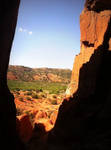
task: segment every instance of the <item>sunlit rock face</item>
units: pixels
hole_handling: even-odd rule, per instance
[[[75,57],[71,80],[71,84],[66,92],[69,94],[69,98],[64,99],[62,104],[59,109],[58,116],[54,127],[49,134],[48,139],[51,146],[59,148],[66,150],[96,150],[94,149],[103,150],[111,150],[111,145],[107,144],[111,142],[111,73],[110,69],[111,65],[111,13],[110,2],[107,0],[102,1],[96,0],[87,0],[85,4],[84,10],[82,12],[80,16],[80,23],[81,37],[80,41],[81,43],[81,47],[80,54]]]
[[[104,38],[110,33],[106,33],[109,29],[111,17],[111,1],[107,0],[87,0],[85,4],[85,7],[80,16],[80,25],[81,37],[80,41],[81,45],[80,52],[75,58],[73,67],[71,81],[70,85],[68,89],[68,93],[69,94],[65,93],[70,96],[74,94],[77,90],[78,89],[79,79],[80,69],[82,66],[83,65],[88,62],[93,54],[96,50],[100,50],[98,48],[103,45],[104,47]],[[99,52],[100,55],[96,61],[96,64],[93,63],[90,67],[91,68],[86,68],[86,70],[84,73],[83,77],[82,82],[84,82],[83,87],[85,90],[87,87],[87,91],[84,93],[84,96],[87,96],[94,93],[97,75],[99,65],[100,67],[101,60],[101,56],[102,58],[101,52]],[[109,43],[108,47],[108,50],[111,50],[111,39],[110,37],[108,43]]]

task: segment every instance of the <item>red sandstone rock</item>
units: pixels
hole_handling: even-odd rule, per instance
[[[42,111],[40,111],[36,114],[35,119],[36,120],[38,120],[42,118],[47,118],[47,113]]]
[[[66,95],[69,96],[73,95],[77,90],[78,89],[80,74],[80,70],[82,66],[89,62],[91,58],[94,53],[99,47],[103,45],[105,35],[107,31],[111,17],[111,10],[106,10],[108,9],[99,12],[99,13],[95,11],[91,11],[85,8],[89,6],[88,5],[87,3],[86,6],[82,12],[80,16],[80,21],[81,39],[81,47],[80,54],[75,57],[72,73],[70,86],[69,87],[66,92]],[[87,96],[91,94],[92,93],[93,95],[95,88],[95,84],[97,76],[97,71],[100,65],[101,61],[101,53],[96,60],[96,66],[95,68],[94,63],[89,67],[91,68],[87,68],[86,71],[82,77],[83,78],[82,81],[83,82],[86,82],[88,91],[86,90],[83,91],[87,91],[82,95]],[[99,5],[100,4],[99,0],[97,1],[92,1],[92,6],[90,5],[92,7],[96,5],[96,6],[98,6],[94,3],[99,2]],[[102,3],[107,4],[108,7],[108,2],[111,3],[110,1],[106,1],[102,0]],[[111,50],[111,38],[109,41],[109,50]],[[86,89],[85,84],[85,83],[83,88]],[[89,72],[93,72],[92,74]],[[89,3],[89,1],[86,2]],[[89,81],[89,86],[88,84]],[[102,6],[104,6],[103,4]],[[88,71],[88,75],[87,73]],[[81,84],[82,86],[82,83]]]
[[[52,125],[54,125],[56,121],[58,113],[58,111],[54,111],[51,115],[50,117],[50,121]]]
[[[50,121],[49,119],[41,118],[43,119],[35,120],[35,123],[37,126],[42,125],[42,126],[38,127],[42,130],[44,126],[44,131],[47,132],[51,130],[53,126]]]
[[[47,75],[50,81],[51,80],[53,82],[62,82],[62,81],[61,77],[51,73],[48,73]]]
[[[17,130],[21,140],[24,142],[28,142],[32,136],[32,132],[33,128],[30,121],[29,116],[26,114],[23,115],[18,117],[17,122],[16,120],[17,124]]]
[[[80,54],[76,56],[73,68],[72,74],[71,83],[66,93],[73,96],[68,99],[65,99],[59,109],[57,120],[54,127],[49,134],[50,144],[54,143],[56,145],[59,141],[60,145],[63,141],[63,147],[61,148],[68,150],[78,149],[82,150],[85,149],[89,150],[90,149],[96,149],[100,150],[105,149],[110,149],[110,147],[106,141],[111,141],[109,131],[111,131],[111,120],[110,122],[111,116],[111,73],[110,69],[111,63],[111,7],[111,1],[107,0],[87,0],[85,7],[80,17],[81,41],[81,47]],[[102,5],[102,8],[99,7]],[[68,143],[72,144],[65,144]],[[72,146],[69,148],[70,145]]]
[[[12,72],[8,72],[7,77],[8,80],[17,80],[17,78]]]

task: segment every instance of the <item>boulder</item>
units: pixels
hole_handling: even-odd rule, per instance
[[[33,127],[30,121],[30,119],[28,115],[26,114],[24,114],[22,115],[17,118],[17,123],[16,121],[17,127],[17,131],[20,138],[24,143],[28,142],[31,138],[32,137]]]

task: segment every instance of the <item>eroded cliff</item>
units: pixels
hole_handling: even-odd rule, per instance
[[[97,76],[98,70],[100,66],[101,62],[102,54],[103,50],[100,50],[100,47],[105,50],[106,49],[110,51],[111,49],[111,39],[109,33],[110,35],[111,17],[111,2],[106,0],[98,1],[100,0],[89,1],[87,0],[85,4],[85,7],[80,16],[80,23],[81,39],[80,41],[81,45],[80,54],[78,54],[75,58],[72,73],[71,81],[69,89],[70,89],[69,95],[72,95],[77,91],[79,83],[80,74],[80,70],[83,65],[86,65],[86,69],[82,75],[81,74],[82,79],[80,85],[81,83],[81,88],[85,89],[84,90],[83,95],[86,96],[87,96],[94,93],[95,91]],[[90,60],[94,54],[94,53],[98,53],[98,56],[95,57],[92,63],[89,67],[85,64],[91,61]]]
[[[84,10],[82,12],[80,16],[81,42],[81,47],[80,54],[76,56],[73,69],[70,87],[70,97],[64,100],[64,101],[60,107],[57,119],[55,126],[51,132],[49,133],[48,140],[50,144],[49,148],[57,147],[54,149],[63,149],[70,150],[74,149],[79,150],[92,150],[96,149],[101,150],[108,150],[111,148],[110,144],[111,140],[111,108],[110,110],[111,104],[111,73],[110,69],[111,63],[111,5],[109,0],[87,0],[85,4]]]

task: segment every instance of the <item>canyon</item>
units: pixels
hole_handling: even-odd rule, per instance
[[[3,20],[0,24],[1,34],[0,42],[2,43],[0,46],[0,98],[1,110],[0,108],[1,118],[0,131],[1,145],[4,149],[8,148],[13,149],[24,149],[33,150],[37,149],[44,150],[74,150],[92,150],[96,149],[101,150],[110,150],[111,148],[111,85],[111,73],[110,69],[111,61],[111,2],[108,0],[86,0],[83,11],[80,16],[81,43],[81,47],[80,54],[77,55],[74,61],[74,65],[72,73],[71,82],[69,87],[68,92],[67,98],[65,98],[60,106],[55,124],[53,128],[48,132],[44,131],[44,126],[41,124],[38,125],[33,129],[28,121],[27,126],[30,130],[30,133],[27,134],[32,136],[29,141],[25,144],[20,138],[20,130],[19,126],[23,126],[17,123],[16,116],[16,109],[14,101],[14,96],[10,92],[7,85],[7,72],[9,60],[10,52],[15,30],[19,5],[19,0],[12,0],[11,4],[9,0],[4,0],[1,7],[0,4],[1,11],[2,13],[0,15]],[[24,126],[28,120],[28,116],[23,116],[24,121],[25,119]]]

